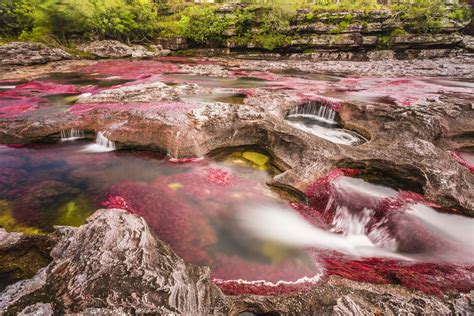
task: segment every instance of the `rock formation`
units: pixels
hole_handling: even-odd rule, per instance
[[[58,241],[51,252],[52,262],[32,278],[14,284],[6,288],[0,296],[0,311],[8,314],[20,312],[24,310],[36,310],[40,307],[58,313],[98,312],[103,313],[146,313],[211,314],[226,311],[223,294],[209,279],[209,269],[194,267],[186,264],[167,246],[153,236],[144,220],[121,210],[99,210],[89,220],[87,224],[78,228],[62,228],[58,230]]]
[[[60,48],[50,48],[43,44],[22,42],[14,42],[0,46],[0,66],[11,65],[25,65],[44,64],[49,62],[67,59],[71,59],[72,56]]]
[[[96,41],[89,43],[79,45],[78,48],[82,52],[90,54],[96,57],[103,58],[124,58],[128,57],[135,58],[150,58],[156,56],[166,56],[169,52],[163,50],[162,47],[154,46],[155,51],[147,50],[144,46],[138,45],[132,45],[130,46],[114,40],[103,40],[101,41]]]
[[[9,286],[0,293],[0,313],[7,315],[24,314],[102,313],[113,314],[147,313],[182,314],[224,314],[237,315],[244,312],[278,314],[312,314],[331,315],[335,314],[414,313],[473,313],[472,293],[438,297],[411,291],[392,285],[373,285],[355,282],[335,277],[307,292],[283,296],[261,296],[247,295],[226,297],[209,279],[209,269],[196,267],[184,263],[172,250],[153,235],[143,219],[120,209],[99,210],[91,216],[86,224],[78,228],[58,228],[54,235],[56,242],[51,252],[52,261],[32,278],[20,281]],[[9,245],[19,245],[21,236],[3,233]],[[2,247],[0,253],[4,254]]]

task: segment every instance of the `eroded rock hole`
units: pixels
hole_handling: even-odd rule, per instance
[[[422,172],[418,169],[410,166],[394,166],[383,160],[359,161],[343,160],[336,165],[340,168],[348,168],[362,171],[354,177],[360,178],[370,183],[383,186],[389,187],[395,190],[401,190],[415,192],[420,194],[424,194],[424,187],[426,184],[426,179]]]
[[[337,144],[351,145],[354,146],[360,145],[368,141],[362,135],[350,130],[342,128],[338,112],[337,113],[338,107],[334,104],[318,101],[311,101],[298,106],[288,112],[285,118],[290,125],[305,132],[319,137]]]

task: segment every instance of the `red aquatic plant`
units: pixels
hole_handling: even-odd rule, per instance
[[[152,103],[85,103],[75,104],[71,106],[69,112],[80,115],[89,113],[89,112],[97,110],[110,110],[118,112],[124,112],[132,110],[137,111],[149,111],[161,113],[168,112],[175,112],[186,113],[199,106],[193,103],[183,102],[156,102]]]
[[[75,94],[80,92],[74,85],[65,85],[52,82],[42,81],[30,81],[30,82],[18,85],[15,89],[10,91],[17,93],[15,94],[32,93],[39,93],[43,95],[64,94]]]
[[[158,74],[169,73],[178,71],[178,67],[170,63],[166,63],[158,61],[145,61],[117,60],[115,61],[103,61],[87,67],[82,68],[82,72],[93,73],[97,73],[105,75],[122,77],[120,78],[133,80],[142,79]]]
[[[467,161],[461,156],[459,152],[455,151],[449,151],[449,153],[454,160],[455,160],[461,165],[469,170],[471,174],[474,174],[474,165],[473,165]]]
[[[331,256],[321,256],[326,268],[327,275],[337,275],[354,281],[384,284],[398,284],[408,288],[418,290],[430,294],[435,294],[439,295],[449,292],[468,292],[474,288],[474,284],[472,277],[474,270],[474,266],[466,266],[447,263],[420,263],[406,262],[380,258],[356,259],[347,258],[339,254],[335,254]]]

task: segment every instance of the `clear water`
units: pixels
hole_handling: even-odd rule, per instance
[[[241,206],[249,201],[276,204],[289,210],[265,184],[269,178],[265,164],[256,165],[249,160],[234,155],[224,162],[214,163],[202,160],[197,163],[185,164],[172,163],[164,157],[154,153],[135,151],[90,152],[91,142],[79,140],[53,144],[16,148],[0,146],[1,171],[0,194],[0,227],[30,233],[40,233],[52,231],[54,225],[81,225],[94,210],[101,207],[123,207],[145,218],[150,226],[162,240],[170,244],[177,253],[189,262],[211,266],[214,277],[225,279],[265,280],[276,282],[281,280],[294,281],[302,277],[319,273],[319,267],[314,264],[301,249],[293,248],[267,240],[257,240],[240,226],[236,215],[243,212]]]

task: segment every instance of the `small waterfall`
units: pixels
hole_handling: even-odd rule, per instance
[[[73,127],[73,129],[61,131],[61,141],[71,141],[83,138],[85,137],[85,135],[84,131],[78,129],[74,129]]]
[[[115,143],[107,138],[102,132],[98,132],[97,136],[96,137],[96,141],[95,141],[99,146],[104,147],[111,150],[116,150]]]
[[[337,125],[336,117],[337,113],[332,107],[326,105],[322,105],[320,101],[312,101],[305,104],[299,106],[294,109],[290,110],[288,117],[306,117],[318,120],[327,124]]]
[[[179,139],[181,132],[179,131],[177,131],[175,141],[175,149],[174,158],[179,158],[179,153],[180,137]]]
[[[96,138],[95,143],[93,144],[87,145],[87,146],[84,150],[84,151],[93,152],[105,152],[114,151],[116,148],[115,143],[107,138],[102,132],[98,132]]]

